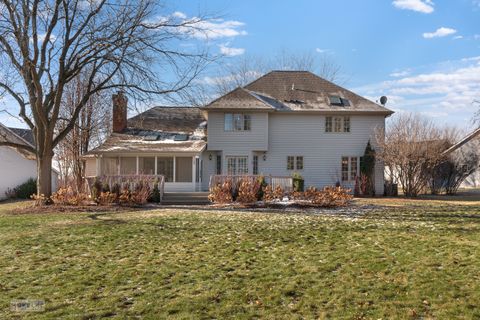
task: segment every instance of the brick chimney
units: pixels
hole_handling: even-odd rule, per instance
[[[112,116],[113,120],[112,127],[114,133],[121,133],[127,126],[127,108],[128,100],[122,91],[118,91],[117,94],[112,94],[112,101],[113,105]]]

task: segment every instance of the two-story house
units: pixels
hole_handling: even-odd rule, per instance
[[[91,151],[87,159],[87,172],[91,175],[154,173],[166,176],[166,191],[182,191],[207,190],[210,176],[215,174],[232,175],[244,174],[286,176],[298,173],[304,177],[305,185],[321,187],[338,183],[352,188],[360,169],[360,159],[369,140],[375,148],[377,134],[384,128],[385,118],[394,113],[388,109],[306,71],[272,71],[242,88],[237,88],[202,108],[185,107],[181,108],[156,107],[131,119],[126,120],[126,97],[114,96],[114,132],[102,146]],[[377,161],[375,168],[375,187],[377,194],[383,194],[384,170],[382,163]]]

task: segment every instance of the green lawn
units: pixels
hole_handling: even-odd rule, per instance
[[[416,200],[358,200],[357,204],[373,203],[384,207],[354,217],[337,217],[330,214],[305,214],[171,209],[108,213],[48,213],[14,214],[9,212],[13,207],[26,204],[0,204],[0,319],[16,318],[29,319],[75,319],[128,318],[161,319],[166,317],[192,319],[231,318],[294,319],[298,318],[399,319],[465,319],[480,318],[480,201],[454,197],[454,201]],[[27,298],[46,300],[46,311],[38,313],[15,313],[10,310],[10,300]]]

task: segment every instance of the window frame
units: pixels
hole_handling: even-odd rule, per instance
[[[325,121],[325,132],[330,133],[334,132],[333,131],[333,117],[331,116],[326,116]]]
[[[342,156],[341,159],[341,180],[342,182],[346,182],[350,181],[349,178],[349,157],[345,156]]]
[[[287,156],[287,170],[295,170],[295,156]]]
[[[258,155],[253,155],[252,160],[252,174],[254,175],[258,175],[259,170],[258,169]]]
[[[240,113],[224,113],[224,132],[232,132],[247,131],[251,131],[251,127],[252,117],[250,114]]]
[[[296,156],[295,162],[296,170],[303,170],[304,168],[304,157],[302,156]]]
[[[244,175],[248,174],[248,156],[226,156],[227,170],[227,175]],[[231,164],[233,165],[233,173],[231,167],[232,169]]]
[[[350,182],[355,181],[358,176],[360,169],[362,158],[363,157],[355,156],[342,156],[341,159],[341,169],[340,167],[341,181],[344,182]],[[353,169],[353,164],[355,165],[354,170]],[[355,159],[355,161],[352,160]],[[345,162],[346,159],[346,164]]]
[[[351,133],[351,117],[349,116],[326,116],[325,119],[325,133]]]

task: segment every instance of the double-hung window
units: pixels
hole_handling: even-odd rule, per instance
[[[287,156],[287,170],[303,170],[304,166],[304,161],[303,156]]]
[[[224,116],[224,131],[250,131],[251,129],[251,116],[248,114],[242,114],[238,113],[234,114],[230,113],[225,113]]]
[[[227,165],[227,174],[230,175],[241,175],[248,174],[248,157],[245,157],[241,156],[239,157],[226,157]]]
[[[333,132],[338,133],[346,133],[350,132],[351,128],[350,121],[350,117],[348,116],[329,116],[325,117],[325,132],[329,133]]]

